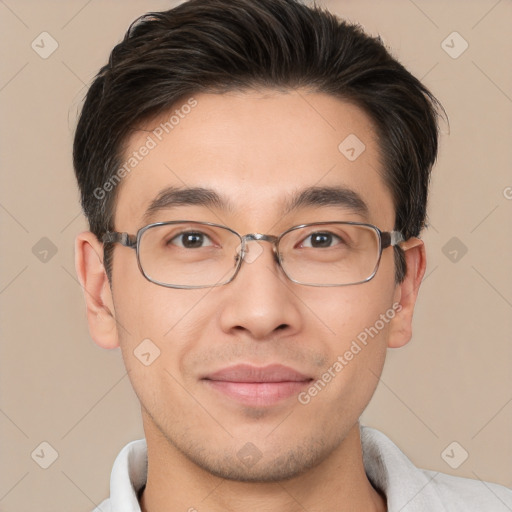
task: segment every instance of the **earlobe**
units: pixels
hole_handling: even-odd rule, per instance
[[[426,268],[426,255],[423,241],[417,238],[411,238],[406,241],[401,243],[400,247],[404,250],[406,263],[406,274],[403,282],[396,286],[395,295],[395,302],[399,303],[401,307],[391,322],[388,343],[388,348],[398,348],[403,346],[409,342],[412,336],[412,321],[414,309],[418,293]]]
[[[77,236],[75,243],[75,263],[77,275],[84,292],[89,329],[91,336],[95,343],[104,348],[112,349],[119,346],[118,334],[114,311],[112,296],[108,280],[102,260],[103,252],[103,246],[92,232],[86,231]]]

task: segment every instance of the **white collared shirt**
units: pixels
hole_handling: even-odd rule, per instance
[[[364,466],[367,475],[373,486],[381,491],[386,496],[388,512],[512,512],[512,491],[506,487],[477,480],[451,476],[446,474],[417,468],[386,435],[373,428],[360,426]],[[112,470],[110,488],[110,498],[102,502],[93,512],[141,512],[137,495],[146,483],[147,473],[147,446],[144,438],[127,444],[117,456]]]

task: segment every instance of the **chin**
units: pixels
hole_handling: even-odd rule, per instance
[[[202,469],[218,477],[233,481],[259,483],[268,483],[289,480],[299,476],[322,462],[332,451],[332,446],[317,438],[306,441],[301,441],[300,446],[282,447],[278,451],[269,446],[262,452],[254,443],[248,442],[237,450],[226,449],[219,453],[208,451],[203,447],[202,451],[193,450],[183,451],[184,455]]]

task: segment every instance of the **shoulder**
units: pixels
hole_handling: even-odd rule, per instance
[[[500,485],[473,479],[452,476],[439,472],[417,468],[399,448],[383,433],[373,428],[361,426],[361,439],[365,471],[372,484],[386,495],[389,511],[400,510],[404,512],[421,512],[425,511],[448,512],[510,512],[512,508],[512,490]]]
[[[450,504],[449,510],[456,512],[510,512],[512,509],[512,490],[501,485],[480,480],[458,477],[428,470],[421,470],[432,482],[435,490],[443,501]]]

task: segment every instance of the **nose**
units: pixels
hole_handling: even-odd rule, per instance
[[[301,327],[300,301],[294,288],[298,286],[287,279],[279,265],[271,242],[254,240],[246,241],[246,250],[239,272],[233,281],[222,287],[223,296],[220,303],[221,311],[220,320],[222,329],[226,332],[239,334],[243,332],[255,339],[265,340],[279,332],[282,337],[299,331]]]

